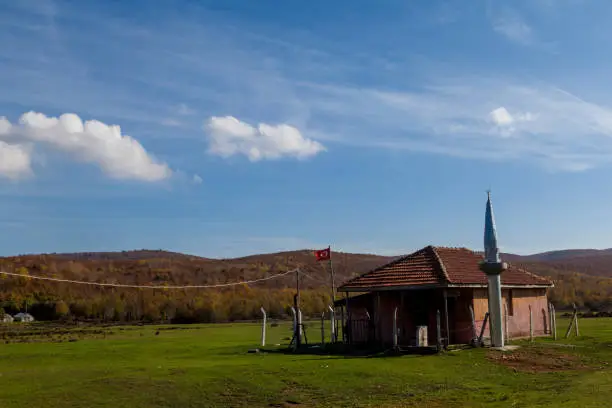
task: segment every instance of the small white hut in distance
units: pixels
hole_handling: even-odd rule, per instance
[[[32,322],[35,320],[33,316],[28,313],[19,313],[14,316],[14,320],[18,322]]]
[[[14,319],[10,314],[6,314],[0,315],[0,323],[10,323],[14,321]]]

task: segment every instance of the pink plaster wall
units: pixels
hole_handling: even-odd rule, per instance
[[[411,344],[416,334],[413,312],[416,304],[423,305],[427,310],[426,315],[429,343],[435,344],[437,335],[436,330],[436,311],[441,310],[441,322],[442,336],[446,338],[444,308],[442,290],[405,291],[403,300],[400,292],[392,291],[379,292],[380,302],[377,301],[377,292],[357,300],[349,300],[349,307],[352,319],[366,320],[365,310],[369,308],[371,317],[376,326],[376,341],[391,345],[393,341],[393,310],[398,307],[399,344],[404,345]],[[506,317],[505,308],[503,312],[504,324],[507,320],[509,338],[529,336],[529,306],[532,306],[534,335],[541,336],[549,333],[546,289],[512,289],[512,301],[511,314]],[[476,289],[467,288],[458,290],[458,296],[449,301],[450,342],[456,344],[468,344],[473,336],[469,306],[473,305],[476,324],[476,336],[480,333],[485,314],[488,310],[487,289]],[[353,341],[367,341],[367,330],[353,331]],[[502,289],[503,303],[509,303],[509,289]],[[489,324],[483,336],[489,337]]]
[[[502,292],[503,303],[508,306],[503,308],[503,313],[504,323],[508,325],[507,332],[510,338],[517,337],[525,337],[529,336],[530,327],[529,316],[529,306],[531,306],[532,312],[534,336],[542,336],[549,333],[549,329],[548,302],[546,293],[546,289],[518,289],[503,289]],[[486,289],[474,289],[474,310],[478,334],[480,332],[485,314],[488,309],[488,298]],[[485,337],[489,336],[488,323],[485,333]],[[512,292],[511,300],[509,295],[510,291]],[[506,317],[506,310],[508,310],[508,314]]]

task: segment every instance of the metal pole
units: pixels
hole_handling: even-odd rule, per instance
[[[331,278],[332,294],[332,305],[334,304],[336,297],[335,278],[335,274],[334,272],[332,258],[331,246],[332,245],[328,246],[329,256],[329,262]]]
[[[336,338],[335,329],[335,316],[334,309],[332,306],[328,306],[328,308],[330,312],[330,329],[331,329],[330,333],[331,337],[331,341],[332,343],[335,342]]]
[[[325,314],[323,311],[321,314],[321,343],[323,347],[325,344],[325,333],[324,328],[325,318]]]
[[[297,315],[297,313],[295,307],[292,306],[291,308],[293,320],[293,337],[296,343],[295,344],[297,348],[298,336]]]
[[[296,271],[296,297],[295,306],[298,311],[300,308],[300,271],[299,266]]]
[[[298,320],[298,330],[299,334],[300,346],[302,343],[302,337],[304,336],[303,329],[302,317],[302,313],[301,309],[299,309],[297,310]]]
[[[264,347],[266,343],[266,329],[267,317],[265,309],[262,306],[261,309],[260,309],[263,315],[262,325],[261,342],[261,346]]]

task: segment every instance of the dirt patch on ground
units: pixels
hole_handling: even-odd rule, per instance
[[[562,350],[546,347],[523,347],[514,351],[508,352],[491,350],[486,357],[490,360],[522,372],[553,372],[588,369],[589,367],[586,363],[579,355],[566,353],[566,350]]]

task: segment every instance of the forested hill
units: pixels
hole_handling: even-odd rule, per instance
[[[0,275],[0,306],[10,314],[27,309],[39,319],[69,318],[73,319],[173,321],[182,322],[205,322],[255,318],[260,315],[259,308],[264,305],[271,318],[285,316],[295,293],[296,275],[292,274],[252,284],[209,289],[162,289],[166,285],[214,285],[255,280],[286,272],[300,266],[301,304],[306,315],[319,315],[330,302],[330,271],[327,262],[316,262],[312,250],[303,250],[271,254],[256,255],[233,259],[210,259],[161,251],[133,251],[111,253],[25,255],[0,259],[0,270],[24,275],[17,278]],[[333,263],[337,284],[389,261],[394,258],[374,255],[334,253]],[[28,275],[47,276],[80,281],[137,285],[159,285],[160,289],[100,288],[95,286],[43,281],[27,278]]]
[[[0,258],[0,267],[7,272],[22,271],[32,274],[95,282],[106,282],[128,284],[208,285],[253,280],[284,272],[299,267],[303,273],[302,284],[304,288],[316,288],[330,284],[330,271],[328,262],[317,262],[312,250],[305,250],[255,255],[230,259],[213,259],[163,251],[140,250],[136,251],[62,254],[25,255],[13,257]],[[337,282],[340,283],[358,274],[365,272],[389,261],[392,257],[365,254],[333,253],[333,266]],[[295,275],[289,275],[285,277],[256,283],[257,288],[271,288],[275,289],[295,287]]]
[[[22,274],[24,278],[3,277],[0,281],[0,305],[9,312],[22,311],[27,303],[31,311],[50,318],[67,317],[121,320],[149,320],[172,319],[186,321],[220,321],[255,317],[263,304],[273,315],[282,315],[291,303],[296,281],[294,274],[253,284],[206,290],[164,290],[112,289],[27,279],[27,274],[93,282],[144,285],[211,285],[259,279],[300,267],[302,271],[300,284],[303,289],[302,304],[306,313],[318,314],[329,303],[330,277],[328,262],[316,262],[312,250],[307,250],[255,255],[232,259],[213,259],[157,250],[140,250],[117,252],[30,255],[0,258],[0,270]],[[520,265],[535,273],[552,277],[555,281],[555,288],[550,291],[550,299],[561,308],[574,303],[595,309],[609,309],[612,292],[612,275],[608,267],[612,262],[612,251],[586,250],[571,250],[524,256],[504,254],[504,260]],[[337,285],[395,258],[368,254],[334,253],[333,262]]]

